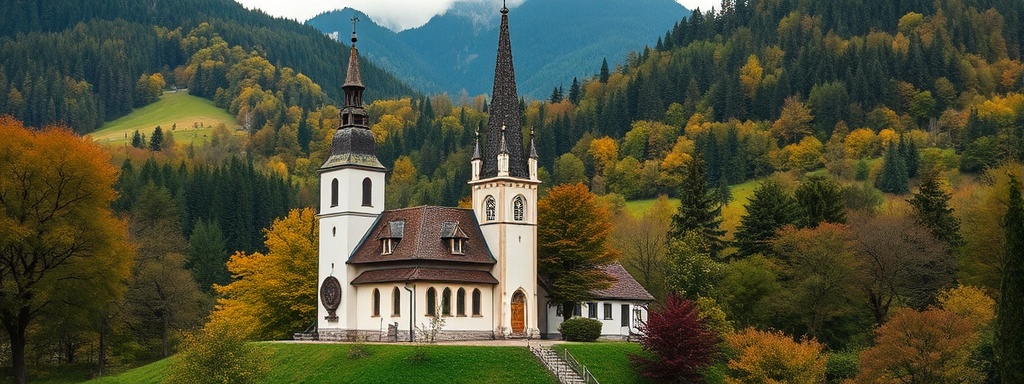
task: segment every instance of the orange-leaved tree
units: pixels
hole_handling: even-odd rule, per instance
[[[110,207],[115,195],[112,187],[118,170],[110,164],[109,157],[99,146],[63,128],[27,129],[11,117],[0,117],[0,212],[0,320],[9,337],[15,382],[26,383],[25,350],[28,330],[48,318],[76,318],[78,323],[100,323],[99,314],[122,296],[131,261],[132,249],[128,242],[125,223],[115,218]]]
[[[822,352],[823,345],[812,339],[806,339],[799,342],[781,332],[760,331],[750,327],[743,331],[725,336],[725,342],[735,355],[726,363],[729,371],[725,379],[725,383],[824,383],[827,358]]]
[[[545,197],[538,202],[538,266],[540,275],[548,281],[552,302],[562,304],[565,321],[571,317],[575,304],[592,299],[593,291],[609,288],[615,279],[603,271],[602,266],[615,261],[619,253],[612,248],[609,239],[612,229],[610,221],[611,213],[583,183],[554,186]]]
[[[286,217],[276,219],[271,227],[265,230],[267,253],[235,253],[228,262],[228,268],[235,280],[226,286],[214,286],[221,296],[209,321],[215,325],[226,322],[246,328],[252,331],[248,336],[254,339],[277,339],[289,337],[294,331],[301,331],[316,319],[316,284],[318,253],[318,223],[314,209],[293,209]]]

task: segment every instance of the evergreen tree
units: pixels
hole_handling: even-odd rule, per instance
[[[865,158],[861,158],[857,163],[855,170],[855,180],[859,181],[863,181],[868,179],[869,175],[869,165]]]
[[[740,255],[747,256],[759,253],[764,254],[771,250],[770,242],[775,236],[777,230],[787,225],[795,224],[799,218],[798,206],[794,197],[776,179],[768,179],[760,184],[754,191],[753,195],[745,206],[746,212],[741,218],[735,236]]]
[[[600,69],[599,80],[602,83],[607,83],[608,80],[610,76],[609,68],[608,63],[606,58],[604,58]]]
[[[720,227],[722,221],[721,206],[717,193],[708,189],[703,158],[697,153],[688,165],[679,191],[680,205],[675,215],[673,215],[669,236],[675,239],[682,239],[687,232],[694,231],[704,238],[711,249],[712,255],[716,256],[724,247],[722,236],[726,233]]]
[[[554,87],[552,94],[550,98],[551,103],[554,104],[560,103],[563,99],[562,86],[557,86],[559,87]]]
[[[579,105],[578,104],[582,96],[582,94],[578,78],[574,77],[572,84],[569,91],[568,98],[569,96],[569,101],[575,105]]]
[[[876,188],[886,193],[901,194],[905,194],[909,192],[909,180],[904,157],[900,155],[896,145],[890,144],[884,157],[884,161],[882,171],[876,180],[875,184]]]
[[[1002,268],[1002,278],[996,318],[996,358],[1003,383],[1024,383],[1024,200],[1021,195],[1020,183],[1015,176],[1011,175],[1009,184],[1010,194],[1008,209],[1003,221],[1006,240],[1006,245]]]
[[[959,232],[960,228],[960,221],[953,213],[953,209],[948,205],[951,195],[942,190],[937,172],[932,171],[926,173],[922,178],[919,190],[908,201],[914,209],[917,224],[929,229],[936,238],[948,244],[951,250],[965,243]]]
[[[144,148],[145,146],[145,142],[140,133],[138,130],[135,130],[132,137],[131,145],[136,148]]]
[[[226,266],[228,255],[226,251],[226,243],[219,225],[215,222],[207,222],[202,219],[197,219],[189,239],[187,267],[191,272],[196,282],[204,292],[213,293],[213,284],[226,285],[231,282],[230,274]]]
[[[149,145],[149,149],[155,151],[161,151],[163,144],[163,133],[161,127],[157,126],[154,130],[150,139]]]
[[[909,178],[914,178],[918,176],[920,163],[920,155],[916,147],[914,140],[907,138],[904,153],[904,157]],[[901,137],[901,143],[903,141]]]
[[[835,223],[846,223],[844,196],[841,187],[833,180],[825,176],[817,175],[808,176],[795,192],[795,198],[800,211],[800,216],[797,221],[797,225],[804,228],[815,228],[822,222]]]

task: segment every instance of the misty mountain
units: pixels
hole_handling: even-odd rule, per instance
[[[567,89],[574,77],[585,77],[596,73],[603,57],[612,64],[622,62],[629,52],[642,50],[645,45],[653,47],[658,38],[689,12],[673,0],[636,0],[627,2],[612,0],[531,0],[510,11],[510,29],[520,95],[541,99],[548,97],[553,87],[564,85]],[[471,95],[487,93],[491,90],[500,14],[497,7],[483,3],[460,2],[444,14],[435,16],[423,26],[396,33],[373,22],[370,17],[356,10],[348,9],[324,13],[309,20],[308,24],[347,43],[351,29],[350,18],[359,16],[359,52],[376,64],[422,91],[430,93],[446,92],[454,96],[465,90]]]

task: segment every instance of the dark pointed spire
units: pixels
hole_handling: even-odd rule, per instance
[[[369,119],[362,102],[362,95],[365,88],[362,83],[358,60],[358,51],[356,47],[357,37],[355,29],[358,18],[352,18],[353,26],[352,41],[346,79],[342,87],[345,95],[345,104],[340,113],[340,124],[333,137],[331,155],[321,167],[321,171],[342,166],[355,166],[379,169],[385,169],[376,157],[375,141],[372,133],[369,128]]]
[[[535,144],[535,129],[531,129],[530,138],[530,151],[529,158],[534,159],[538,159],[538,156]]]
[[[506,143],[506,126],[502,124],[501,131],[500,146],[498,154],[509,154],[508,149]]]
[[[475,133],[476,138],[475,139],[474,151],[471,160],[482,160],[480,152],[480,146],[479,141],[480,135],[478,129]]]
[[[484,164],[481,178],[497,177],[498,171],[497,157],[499,150],[503,126],[507,128],[506,137],[506,147],[509,158],[509,176],[526,179],[530,177],[523,147],[523,137],[519,99],[516,86],[508,22],[508,9],[503,3],[501,21],[499,31],[498,48],[493,89],[489,111],[490,115],[486,130],[486,146],[483,158]]]

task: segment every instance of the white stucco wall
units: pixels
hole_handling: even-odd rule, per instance
[[[605,300],[593,302],[597,309],[597,315],[595,319],[602,323],[601,338],[616,339],[623,339],[638,332],[638,319],[647,320],[648,316],[647,306],[643,303],[614,300]],[[546,306],[544,316],[547,338],[560,338],[558,328],[563,320],[562,315],[558,313],[558,308],[554,306]],[[629,326],[622,326],[622,305],[627,305],[629,313]],[[590,318],[589,313],[590,303],[582,303],[580,317],[586,317]],[[604,304],[611,304],[611,316],[606,316],[604,310]],[[639,310],[639,314],[635,311]]]
[[[493,290],[491,285],[430,282],[417,282],[409,284],[408,288],[412,289],[416,295],[415,309],[410,308],[410,292],[405,289],[406,285],[401,283],[364,284],[357,286],[350,286],[349,290],[356,299],[355,304],[348,309],[355,320],[349,329],[382,333],[381,339],[386,339],[389,324],[398,323],[399,331],[409,331],[411,319],[414,327],[422,327],[430,323],[431,318],[427,313],[427,290],[432,287],[437,291],[436,302],[440,307],[445,287],[451,289],[451,315],[446,316],[439,312],[445,321],[442,331],[468,331],[489,332],[493,330],[493,318],[491,314]],[[480,315],[474,316],[472,310],[472,294],[474,289],[480,289]],[[465,315],[459,315],[457,309],[458,288],[465,289]],[[373,315],[373,289],[378,289],[380,293],[380,312],[378,317]],[[396,315],[393,311],[393,300],[392,296],[394,288],[398,288],[400,293],[400,312]]]

